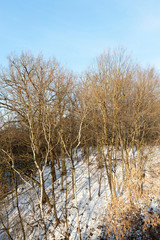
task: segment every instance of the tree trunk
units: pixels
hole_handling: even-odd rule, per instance
[[[71,160],[72,174],[72,199],[75,199],[75,175],[74,177],[75,173],[74,162],[72,148],[71,150],[71,154],[70,157],[71,155]]]
[[[108,181],[110,192],[112,197],[112,189],[111,180],[108,167],[107,162],[105,155],[106,154],[102,154],[104,155],[104,163],[106,171],[106,173]]]
[[[113,148],[111,151],[111,155],[109,152],[109,146],[107,146],[108,161],[109,165],[109,172],[111,185],[112,191],[112,196],[111,194],[112,198],[116,197],[116,193],[114,179],[113,178],[112,163],[112,152]]]
[[[69,240],[69,234],[68,219],[68,212],[67,208],[68,196],[68,191],[67,187],[68,189],[67,178],[67,174],[66,172],[65,186],[65,216],[66,230],[65,239],[68,240]]]
[[[15,188],[16,200],[16,207],[18,212],[19,220],[20,218],[20,223],[22,231],[23,237],[24,240],[26,239],[26,234],[25,233],[23,221],[20,210],[19,206],[18,197],[17,186],[18,188],[17,183],[17,177],[15,180],[15,183],[13,178],[13,183]]]
[[[89,164],[90,166],[89,157],[89,149],[88,147],[87,157],[87,161],[88,171],[88,175],[89,189],[89,200],[91,200],[91,183],[90,172],[90,168]]]
[[[40,188],[40,197],[39,201],[40,207],[41,219],[42,223],[43,239],[46,240],[47,240],[47,236],[46,233],[47,231],[45,222],[44,218],[43,205],[44,201],[43,203],[44,199],[44,188],[45,190],[44,184],[43,173],[39,168],[39,172]]]
[[[101,189],[102,175],[102,168],[100,168],[100,172],[99,181],[98,179],[99,185],[98,196],[100,196]]]
[[[61,191],[65,190],[64,189],[63,182],[63,176],[67,175],[66,174],[65,158],[65,154],[63,146],[61,146],[61,161],[62,165],[61,176]]]
[[[52,150],[50,156],[51,154],[51,175],[54,181],[56,181],[56,173],[55,169],[54,156]]]
[[[102,152],[101,145],[100,147],[98,143],[98,167],[100,170],[100,176],[98,176],[98,181],[99,185],[98,196],[100,196],[101,188],[102,174],[102,164],[103,166],[102,161]]]
[[[129,164],[128,153],[126,150],[126,158],[125,163],[126,177],[126,182],[129,193],[129,198],[131,206],[134,206],[133,199],[132,200],[132,195],[131,186],[129,182],[130,176],[130,169]]]
[[[55,190],[54,185],[55,179],[53,174],[51,174],[52,188],[52,202],[53,204],[54,214],[56,222],[56,226],[58,226],[59,222],[60,222],[57,215],[56,203],[55,198]]]
[[[75,197],[75,204],[77,219],[78,231],[80,240],[81,240],[81,231],[79,219],[79,212],[77,198],[76,187],[76,183],[75,179],[76,181],[75,170],[74,161],[72,155],[72,150],[71,153],[71,162],[72,166],[73,180],[73,185]]]

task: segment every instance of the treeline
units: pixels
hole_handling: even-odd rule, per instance
[[[39,189],[38,195],[40,206],[40,210],[44,236],[46,236],[46,226],[43,206],[47,202],[49,207],[54,209],[54,215],[58,226],[59,222],[56,207],[54,183],[56,179],[56,165],[61,169],[61,189],[67,191],[67,186],[63,187],[64,181],[64,177],[67,173],[66,160],[66,155],[70,160],[72,171],[72,184],[73,198],[76,198],[75,166],[74,161],[73,152],[80,147],[83,149],[88,168],[88,176],[90,180],[89,151],[90,147],[97,149],[98,157],[98,166],[100,169],[105,168],[112,198],[116,198],[116,182],[114,181],[113,170],[117,152],[121,153],[122,168],[123,178],[129,191],[131,204],[133,204],[132,190],[129,181],[131,174],[132,165],[136,166],[139,191],[142,195],[142,184],[144,173],[144,168],[146,157],[144,150],[148,147],[159,144],[160,136],[160,83],[158,73],[152,68],[145,69],[132,62],[123,49],[105,52],[97,58],[94,65],[90,67],[87,71],[80,76],[76,76],[62,67],[55,59],[47,61],[41,56],[36,57],[27,53],[23,53],[19,56],[15,56],[9,57],[9,64],[7,68],[1,70],[0,77],[0,83],[1,87],[0,94],[1,123],[0,134],[0,191],[2,196],[15,187],[16,178],[19,182],[34,183]],[[43,173],[47,166],[50,166],[52,183],[52,198],[48,198],[45,188]],[[137,157],[130,158],[130,151],[137,152]],[[77,208],[77,221],[79,228],[79,234],[81,237],[81,232],[78,217],[78,205]],[[89,198],[91,201],[91,186],[89,186]],[[66,209],[66,223],[67,229],[67,207]],[[39,177],[38,181],[35,177],[37,173]],[[23,221],[21,225],[24,233]],[[100,177],[99,189],[101,185],[101,179]],[[23,236],[25,240],[25,232]]]

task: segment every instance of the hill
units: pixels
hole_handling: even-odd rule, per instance
[[[143,182],[143,195],[137,197],[135,193],[137,189],[132,189],[132,197],[134,204],[134,208],[130,208],[129,193],[125,186],[122,174],[122,164],[120,152],[111,160],[115,162],[113,172],[116,185],[116,193],[117,197],[113,200],[111,197],[110,190],[105,167],[100,168],[97,160],[98,156],[97,152],[92,149],[89,158],[89,166],[87,163],[87,159],[83,157],[83,153],[80,148],[78,153],[74,155],[75,161],[76,183],[77,203],[76,199],[72,199],[72,168],[70,163],[70,159],[66,159],[67,163],[67,175],[63,177],[64,191],[61,190],[61,171],[56,166],[57,179],[55,182],[55,191],[57,212],[60,222],[57,226],[54,216],[54,211],[46,204],[44,204],[44,211],[47,240],[55,240],[66,239],[66,222],[68,226],[69,239],[79,239],[77,220],[77,205],[78,207],[79,219],[82,239],[108,239],[115,236],[115,229],[124,232],[124,238],[119,235],[118,239],[129,239],[132,233],[132,239],[142,239],[142,233],[148,235],[147,230],[142,230],[143,226],[149,226],[150,232],[147,239],[159,239],[160,221],[159,209],[160,203],[160,192],[158,186],[160,186],[160,174],[159,170],[160,156],[160,151],[158,147],[154,147],[151,152],[146,152],[145,174]],[[16,240],[20,239],[24,239],[21,222],[23,222],[25,236],[27,240],[35,239],[33,240],[43,239],[43,236],[39,202],[36,194],[40,193],[36,186],[30,186],[25,183],[18,186],[16,199],[16,193],[14,192],[1,201],[0,220],[1,220],[0,229],[0,240],[12,239]],[[50,168],[48,166],[44,172],[45,186],[46,192],[51,199],[52,192]],[[133,173],[131,177],[131,186],[136,186]],[[127,229],[125,233],[123,227],[126,224]],[[131,172],[136,174],[134,167]],[[91,197],[89,194],[89,185],[90,187]],[[133,154],[129,153],[131,159]],[[66,213],[67,214],[67,223],[66,221]]]

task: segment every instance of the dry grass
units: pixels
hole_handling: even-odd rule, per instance
[[[108,212],[106,216],[106,239],[136,239],[134,240],[142,239],[149,239],[160,240],[160,176],[156,174],[159,169],[160,168],[154,169],[155,174],[153,178],[150,174],[146,175],[143,180],[143,191],[141,195],[139,189],[140,184],[136,170],[133,168],[128,182],[131,190],[131,195],[133,202],[133,204],[130,203],[129,192],[127,188],[123,195],[124,196],[119,196],[112,201],[108,206]]]

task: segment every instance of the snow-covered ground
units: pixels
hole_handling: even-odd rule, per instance
[[[108,182],[106,177],[105,168],[102,172],[103,176],[101,186],[100,196],[98,196],[100,172],[101,170],[97,168],[96,154],[92,153],[90,157],[91,185],[91,200],[89,200],[89,190],[87,161],[82,156],[82,154],[79,150],[79,156],[75,162],[76,174],[76,178],[77,196],[79,212],[82,239],[100,239],[103,235],[103,229],[105,229],[105,219],[107,211],[107,206],[110,201],[110,194]],[[42,239],[39,221],[40,215],[39,204],[34,190],[25,184],[18,186],[19,201],[19,205],[27,236],[27,240],[35,240]],[[65,224],[65,210],[64,206],[65,198],[65,191],[61,192],[61,177],[60,172],[57,167],[56,171],[57,173],[57,180],[55,183],[55,190],[57,211],[60,223],[57,227],[54,218],[54,212],[49,210],[48,205],[44,206],[47,228],[47,239],[50,240],[57,239],[55,240],[65,239],[65,233],[66,229]],[[67,159],[68,204],[67,206],[68,212],[68,220],[70,239],[73,240],[79,239],[77,227],[75,201],[72,197],[72,174],[69,159]],[[6,208],[1,209],[1,215],[4,215],[4,221],[6,217],[6,211],[8,214],[8,226],[12,229],[10,232],[14,240],[23,239],[19,234],[20,225],[16,224],[19,220],[14,194],[11,194],[5,200],[4,205]],[[157,147],[149,156],[146,161],[147,161],[145,168],[146,173],[148,177],[155,177],[155,174],[159,174],[160,151]],[[51,200],[52,199],[51,192],[51,181],[50,168],[46,167],[44,174],[46,191]],[[121,164],[118,160],[118,164],[116,168],[119,177],[118,181],[121,181]],[[3,240],[8,240],[6,233],[0,230],[0,239]],[[0,224],[0,229],[4,230],[4,227]]]

